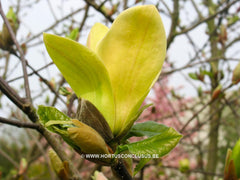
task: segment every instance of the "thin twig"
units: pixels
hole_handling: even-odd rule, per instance
[[[16,39],[15,33],[14,33],[12,28],[10,24],[3,11],[1,1],[0,2],[0,13],[7,28],[14,43],[15,44],[18,51],[20,55],[20,59],[21,61],[22,67],[24,78],[24,85],[25,89],[26,97],[29,102],[31,102],[31,96],[29,84],[27,73],[26,63],[26,59],[25,58],[24,53],[21,47]]]
[[[61,23],[65,20],[71,17],[79,12],[85,8],[80,8],[78,9],[58,20],[53,24],[47,28],[45,29],[33,36],[29,39],[24,42],[26,44],[38,37],[42,35],[44,33],[42,32],[47,32],[51,30],[60,23]]]
[[[100,4],[100,6],[95,3],[94,1],[90,0],[85,0],[86,3],[90,5],[97,11],[102,14],[105,18],[111,22],[113,22],[114,21],[112,17],[106,14],[101,8],[102,7]]]
[[[35,110],[30,103],[25,101],[25,100],[18,96],[18,94],[3,80],[0,76],[0,90],[16,105],[27,115],[32,122],[38,122],[39,120]],[[69,162],[70,167],[69,167],[71,172],[73,173],[73,179],[80,179],[78,172],[72,164],[63,150],[61,145],[57,139],[53,136],[52,136],[50,132],[45,129],[41,124],[36,124],[40,127],[37,128],[37,131],[43,135],[49,144],[55,151],[58,155],[62,161],[65,161]]]
[[[45,68],[49,67],[47,66],[53,65],[53,62],[51,62],[46,65],[38,69],[33,71],[30,73],[28,73],[28,76],[32,76],[33,75],[37,72],[39,72],[43,70],[45,70]],[[19,76],[13,79],[8,80],[7,83],[9,83],[20,79],[24,77],[23,76]]]
[[[206,22],[214,18],[219,14],[220,14],[230,7],[234,4],[240,1],[238,0],[234,0],[236,1],[233,1],[227,5],[223,8],[212,15],[205,18],[199,21],[195,24],[190,27],[185,29],[182,31],[175,34],[175,36],[179,35],[184,34],[187,32],[188,32],[194,29],[198,26],[205,22]]]
[[[1,148],[0,150],[0,154],[4,157],[12,164],[13,164],[14,167],[18,169],[19,168],[19,164],[18,166],[17,162],[14,161],[14,159],[11,159],[13,158],[9,156],[8,153],[4,152]]]
[[[79,32],[81,32],[86,21],[88,16],[89,9],[89,5],[87,4],[85,8],[85,12],[80,26],[79,28]]]
[[[0,123],[2,123],[14,126],[21,128],[27,128],[34,129],[38,130],[40,127],[39,125],[34,123],[22,122],[18,120],[14,120],[8,119],[1,117],[0,118]]]

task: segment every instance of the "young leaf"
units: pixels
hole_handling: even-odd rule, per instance
[[[171,151],[177,144],[181,138],[182,136],[177,131],[172,128],[168,128],[168,129],[163,131],[156,135],[150,137],[144,140],[128,144],[123,145],[119,145],[117,149],[116,154],[120,153],[124,151],[128,150],[132,153],[137,155],[141,155],[152,156],[157,154],[160,158],[161,157],[165,155]],[[138,166],[135,172],[144,166],[144,161],[146,164],[147,160],[142,160],[141,164]]]
[[[238,178],[240,178],[240,162],[239,164],[240,160],[240,138],[235,145],[232,151],[231,158],[234,162],[236,173]]]
[[[196,73],[190,73],[188,74],[190,78],[194,80],[198,80],[198,77]]]
[[[126,123],[123,127],[125,127],[121,129],[123,130],[118,134],[119,135],[114,138],[116,139],[122,139],[122,137],[124,137],[129,131],[133,125],[134,123],[142,113],[145,109],[151,106],[152,106],[152,104],[148,104],[146,105],[145,105],[138,110],[136,114],[135,112],[135,116],[131,117],[133,118],[131,119],[127,122]],[[137,107],[139,106],[137,105],[136,105]]]
[[[157,154],[161,157],[165,155],[173,149],[177,144],[178,143],[182,136],[175,130],[173,128],[169,128],[169,129],[158,135],[153,136],[144,140],[128,144],[122,145],[121,145],[118,147],[120,151],[117,152],[119,153],[127,149],[132,153],[135,154],[140,154],[147,155],[152,154],[150,155]]]
[[[63,113],[57,109],[53,107],[44,106],[40,105],[38,108],[37,114],[38,114],[40,121],[44,126],[50,121],[56,120],[59,121],[66,121],[64,122],[68,121],[71,122],[71,118],[67,116]],[[51,131],[53,131],[51,127],[47,128]]]
[[[134,170],[133,176],[134,175],[135,176],[145,165],[147,163],[152,159],[149,158],[144,158],[140,159],[140,160],[138,164],[137,164]]]
[[[69,35],[65,36],[68,38],[72,40],[75,40],[76,41],[79,35],[79,28],[76,28],[72,30]]]
[[[133,136],[139,137],[146,136],[151,137],[157,135],[158,135],[169,129],[170,128],[166,126],[153,121],[146,121],[148,122],[139,123],[135,124],[131,129],[130,131],[124,139],[127,139]]]

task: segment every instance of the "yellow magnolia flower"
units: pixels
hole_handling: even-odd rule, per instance
[[[90,32],[87,43],[87,47],[69,39],[49,34],[44,34],[44,42],[48,52],[52,59],[74,91],[77,96],[89,101],[99,110],[106,120],[109,125],[114,136],[117,137],[124,135],[131,127],[138,116],[140,107],[160,73],[166,52],[166,37],[161,18],[155,6],[151,5],[145,5],[127,9],[119,15],[113,23],[110,29],[102,24],[98,23],[93,26]]]

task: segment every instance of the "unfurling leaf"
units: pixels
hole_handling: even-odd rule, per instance
[[[68,122],[68,124],[72,124],[71,119],[71,118],[65,115],[65,114],[53,107],[44,106],[40,105],[37,112],[41,123],[49,130],[53,132],[55,132],[55,131],[52,126],[51,127],[49,122],[52,121],[56,120],[64,123],[59,123],[63,126],[64,126],[63,124]],[[68,126],[64,128],[67,128],[71,126]]]
[[[110,154],[108,149],[112,149],[106,144],[104,140],[99,133],[89,126],[83,123],[76,119],[72,119],[56,109],[57,108],[43,106],[39,106],[38,113],[40,120],[41,123],[49,130],[60,135],[65,141],[79,153],[82,154],[82,153],[87,154]],[[102,164],[105,165],[109,165],[111,158],[93,158],[88,160]]]

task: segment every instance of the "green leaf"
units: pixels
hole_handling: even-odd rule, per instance
[[[69,139],[69,134],[67,130],[67,129],[71,127],[75,127],[72,122],[70,117],[67,116],[63,113],[57,109],[53,107],[44,106],[40,105],[38,109],[37,113],[39,117],[40,121],[48,130],[58,134],[71,146],[76,149],[78,149],[78,147],[73,143],[71,139]]]
[[[240,162],[239,164],[240,160],[240,138],[235,145],[232,151],[231,158],[234,162],[236,173],[238,178],[240,178]]]
[[[13,10],[13,7],[10,7],[7,14],[6,15],[6,16],[8,19],[13,21],[13,23],[17,23],[17,16]]]
[[[77,38],[79,34],[79,28],[76,28],[72,30],[69,35],[65,36],[68,38],[72,40],[77,40]]]
[[[228,24],[228,26],[230,26],[237,22],[239,19],[239,17],[236,13],[235,15],[231,16],[233,17],[227,18]]]
[[[146,121],[148,122],[138,123],[136,124],[132,127],[130,131],[125,138],[126,139],[127,139],[133,136],[139,137],[146,136],[151,137],[157,135],[158,135],[169,129],[170,128],[166,126],[153,121]]]
[[[44,42],[48,52],[50,56],[65,78],[77,96],[85,99],[89,101],[96,106],[96,107],[103,115],[107,121],[111,129],[115,128],[114,127],[115,117],[115,108],[113,96],[112,89],[109,76],[107,71],[103,63],[99,58],[93,51],[86,47],[70,39],[44,33]]]
[[[148,158],[143,158],[141,159],[140,160],[138,164],[137,164],[134,170],[133,176],[135,176],[145,165],[147,163],[152,159]]]
[[[66,115],[57,109],[53,107],[51,107],[40,105],[38,108],[37,114],[38,114],[40,121],[44,126],[50,121],[54,120],[61,121],[67,121],[71,122],[71,118]],[[51,128],[50,129],[51,131]]]
[[[205,70],[202,70],[202,74],[209,76],[209,78],[213,78],[214,74],[213,76],[213,72]]]
[[[117,154],[122,152],[128,150],[133,154],[140,155],[140,156],[144,155],[149,156],[158,155],[158,157],[162,157],[168,153],[176,146],[180,139],[181,139],[182,135],[178,133],[175,129],[171,128],[167,128],[165,131],[163,127],[163,131],[156,135],[150,137],[144,140],[128,144],[118,146],[116,153]],[[139,166],[138,166],[136,171],[140,169],[140,167],[143,167],[144,162],[148,162],[143,160]]]
[[[131,119],[125,124],[124,125],[121,132],[117,135],[119,136],[114,137],[117,139],[115,140],[121,139],[127,134],[132,127],[135,121],[137,120],[144,110],[151,106],[152,106],[152,104],[148,104],[146,105],[145,105],[138,110],[135,115],[136,116],[131,117],[133,118]],[[136,106],[138,106],[137,104]],[[145,96],[144,97],[145,99]]]
[[[122,145],[119,146],[120,152],[121,152],[127,149],[132,153],[135,154],[142,154],[146,155],[151,154],[157,154],[161,157],[165,155],[173,149],[177,144],[181,138],[182,136],[177,131],[172,128],[169,128],[169,129],[158,135],[156,135],[144,140],[128,144]]]
[[[194,80],[198,80],[198,77],[196,73],[190,73],[188,74],[190,78]]]

